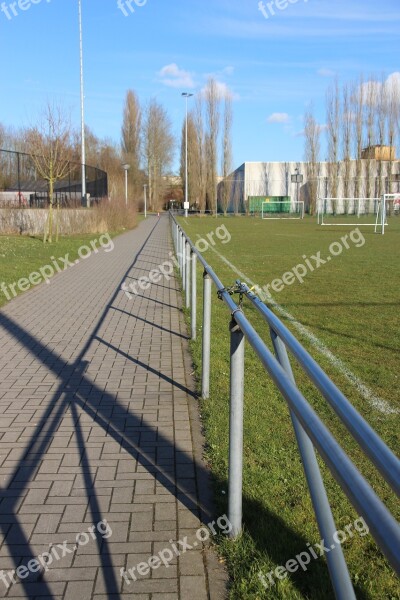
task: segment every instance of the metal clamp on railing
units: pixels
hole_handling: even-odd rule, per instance
[[[400,482],[400,462],[377,434],[361,416],[294,336],[268,307],[243,283],[238,280],[230,287],[226,288],[171,214],[172,235],[177,254],[185,257],[189,254],[192,260],[191,285],[184,259],[179,261],[186,297],[191,293],[191,319],[196,319],[196,258],[204,268],[203,287],[202,368],[202,398],[209,398],[211,330],[211,281],[216,285],[218,298],[224,301],[230,312],[230,365],[229,496],[229,518],[232,525],[232,537],[238,536],[242,527],[243,414],[244,382],[244,341],[248,341],[288,404],[317,522],[322,538],[331,539],[337,530],[315,453],[316,449],[350,501],[369,526],[370,532],[396,572],[400,575],[400,527],[393,516],[353,463],[331,432],[321,420],[296,385],[287,350],[292,354],[341,419],[362,449],[397,494]],[[355,595],[341,546],[339,543],[326,557],[333,587],[337,598],[341,600],[355,600]],[[243,297],[248,298],[269,324],[275,357],[271,352],[245,316],[242,307]],[[234,303],[233,294],[239,294],[239,304]]]

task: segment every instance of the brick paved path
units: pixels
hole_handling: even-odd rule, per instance
[[[225,576],[213,553],[196,539],[196,530],[212,516],[208,476],[201,462],[201,437],[194,394],[186,329],[182,315],[180,294],[176,280],[162,280],[131,300],[120,290],[121,282],[138,279],[167,259],[171,249],[167,217],[151,217],[135,230],[117,238],[113,252],[100,252],[54,278],[49,286],[43,285],[13,300],[0,313],[0,597],[74,600],[132,598],[136,600],[213,600],[225,598]],[[120,568],[131,569],[163,550],[166,562],[172,556],[172,543],[185,538],[194,548],[174,557],[168,568],[162,565],[149,571],[145,564],[123,578]],[[50,553],[41,557],[43,569],[35,559],[44,552]],[[18,577],[10,572],[20,566]]]

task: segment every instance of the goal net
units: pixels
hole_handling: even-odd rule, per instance
[[[289,200],[287,201],[264,201],[262,204],[262,219],[304,219],[304,201],[295,201]]]
[[[341,226],[370,226],[375,228],[376,233],[379,229],[382,234],[388,223],[386,218],[400,213],[400,194],[385,194],[378,198],[318,198],[317,214],[318,224],[326,226],[332,225]]]

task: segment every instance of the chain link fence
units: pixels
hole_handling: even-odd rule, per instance
[[[48,187],[48,183],[38,174],[30,154],[6,150],[0,150],[0,207],[7,208],[47,208],[50,203]],[[71,161],[67,176],[62,180],[57,181],[54,187],[53,202],[59,202],[62,208],[75,208],[82,205],[82,195],[81,164],[72,162]],[[86,165],[86,193],[90,195],[90,203],[98,203],[103,198],[108,196],[108,182],[107,173],[98,168]]]

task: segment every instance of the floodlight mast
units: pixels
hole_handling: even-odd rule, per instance
[[[85,145],[85,131],[84,108],[84,86],[83,63],[83,46],[82,23],[82,13],[81,0],[78,0],[79,22],[79,33],[80,55],[80,88],[81,110],[81,144],[82,178],[82,197],[86,202],[86,169],[85,162],[86,164]]]

